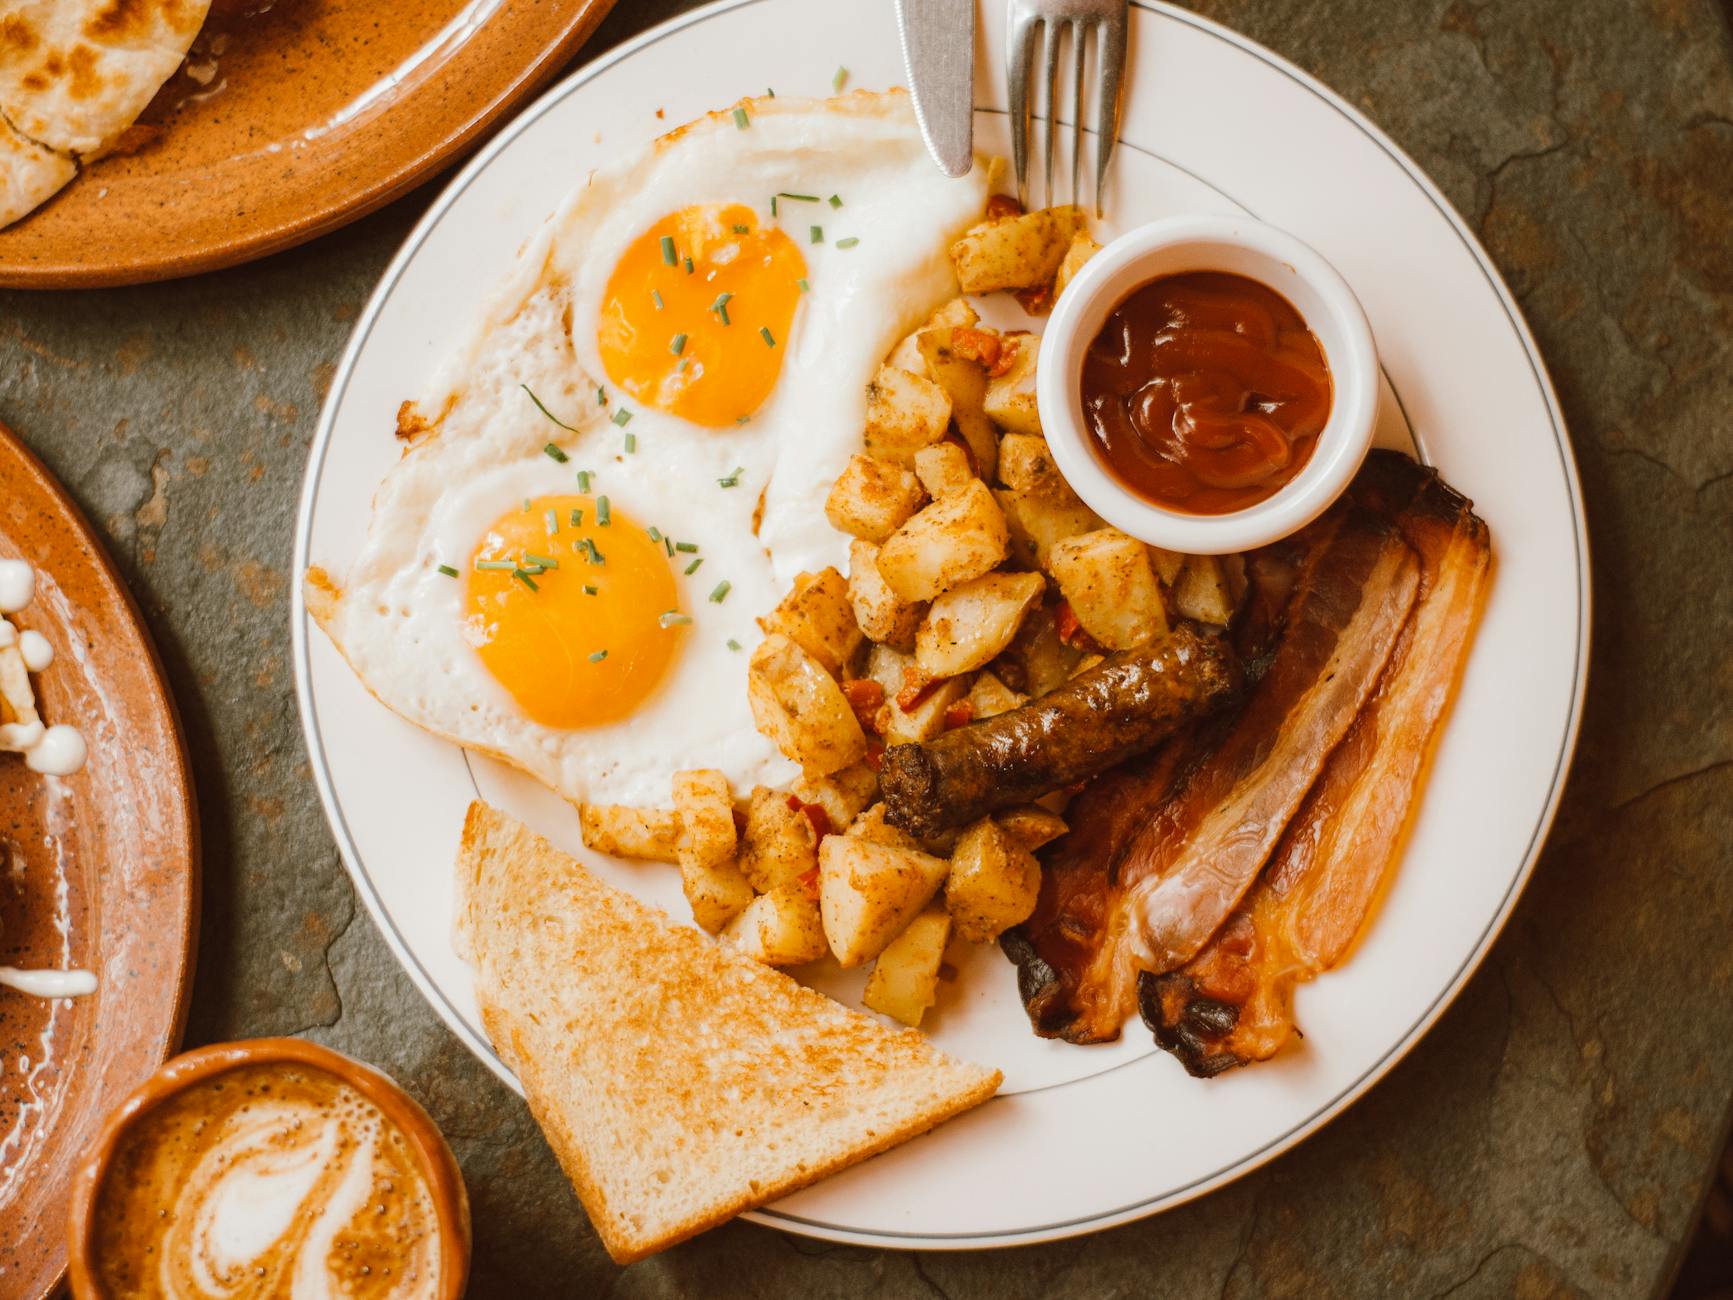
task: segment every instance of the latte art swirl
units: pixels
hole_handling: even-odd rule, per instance
[[[245,1300],[268,1297],[418,1300],[438,1294],[437,1216],[425,1172],[400,1130],[370,1101],[338,1077],[303,1066],[260,1065],[224,1073],[171,1098],[143,1116],[118,1148],[97,1203],[97,1267],[110,1295],[162,1295],[179,1300]]]

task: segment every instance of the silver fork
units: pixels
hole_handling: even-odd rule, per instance
[[[1045,113],[1045,196],[1048,207],[1055,202],[1054,186],[1056,109],[1061,33],[1070,28],[1073,57],[1073,138],[1071,188],[1072,202],[1081,200],[1080,171],[1084,147],[1083,107],[1087,34],[1097,34],[1098,65],[1096,126],[1095,211],[1102,214],[1102,193],[1120,119],[1122,83],[1127,50],[1128,0],[1008,0],[1007,68],[1014,165],[1020,203],[1029,204],[1028,174],[1034,98],[1030,91],[1037,35],[1044,38]]]

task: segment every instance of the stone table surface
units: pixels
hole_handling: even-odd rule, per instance
[[[1581,748],[1552,840],[1510,925],[1484,966],[1428,1038],[1365,1099],[1300,1148],[1228,1188],[1159,1217],[1081,1240],[1003,1252],[916,1255],[830,1246],[738,1222],[622,1272],[608,1262],[524,1108],[435,1019],[358,906],[317,804],[297,721],[288,649],[292,510],[320,404],[357,313],[437,185],[329,237],[251,266],[171,284],[100,292],[0,295],[0,415],[40,452],[96,522],[145,609],[168,666],[194,754],[205,844],[204,920],[188,1042],[300,1033],[386,1067],[424,1102],[452,1141],[468,1177],[476,1228],[473,1295],[921,1296],[1645,1296],[1666,1286],[1726,1129],[1733,1076],[1733,203],[1733,74],[1727,12],[1711,0],[1309,0],[1204,0],[1202,10],[1293,58],[1363,108],[1429,171],[1476,229],[1522,302],[1556,380],[1581,467],[1596,565],[1593,667]],[[586,57],[687,6],[679,0],[622,0]]]

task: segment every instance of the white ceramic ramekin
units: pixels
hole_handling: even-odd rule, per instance
[[[1043,429],[1058,466],[1082,499],[1110,524],[1153,545],[1184,553],[1221,554],[1247,550],[1291,534],[1321,514],[1349,484],[1370,446],[1377,412],[1379,367],[1371,331],[1360,304],[1342,277],[1322,256],[1294,236],[1248,217],[1203,215],[1166,219],[1132,230],[1106,245],[1072,278],[1047,324],[1038,357],[1037,398]],[[1247,509],[1220,515],[1193,514],[1163,508],[1134,493],[1108,470],[1083,419],[1080,372],[1086,351],[1113,309],[1133,290],[1162,276],[1197,271],[1229,272],[1257,280],[1284,296],[1302,316],[1322,347],[1332,377],[1332,409],[1307,465],[1273,496]]]

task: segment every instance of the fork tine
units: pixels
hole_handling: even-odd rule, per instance
[[[1009,30],[1007,55],[1009,104],[1013,159],[1019,202],[1028,206],[1028,170],[1029,136],[1031,128],[1029,93],[1031,67],[1036,21],[1023,14],[1014,14]]]
[[[1110,160],[1116,141],[1120,118],[1123,74],[1126,59],[1128,14],[1121,8],[1098,25],[1099,101],[1097,123],[1097,159],[1095,179],[1095,207],[1097,217],[1103,212],[1103,190]]]
[[[1064,23],[1048,20],[1044,22],[1045,48],[1045,93],[1044,104],[1046,115],[1044,176],[1045,183],[1044,204],[1049,207],[1054,205],[1055,134],[1058,116],[1057,103],[1059,52]]]
[[[1085,142],[1083,122],[1083,107],[1086,45],[1089,29],[1080,19],[1071,24],[1074,60],[1072,161],[1070,194],[1072,202],[1081,205],[1081,167]]]

